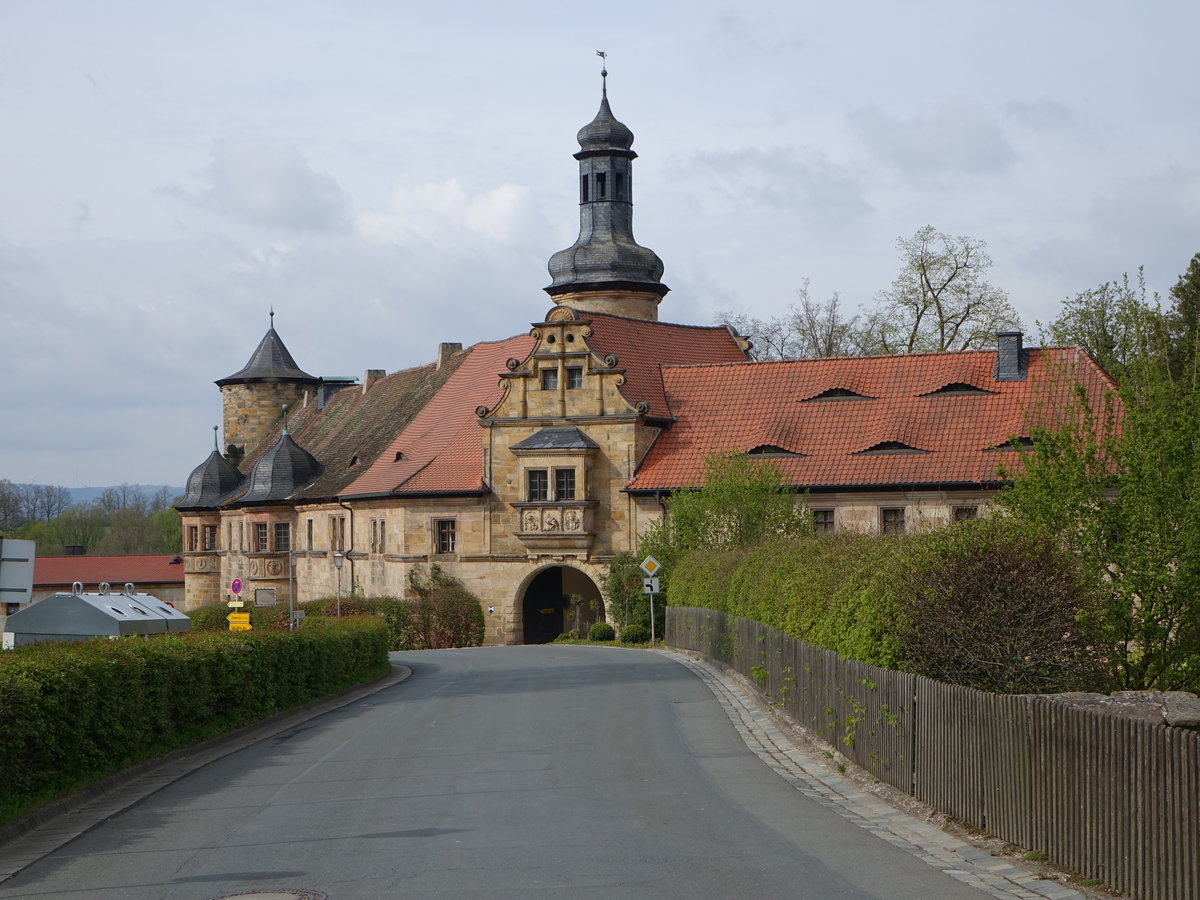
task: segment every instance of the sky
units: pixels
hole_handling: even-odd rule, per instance
[[[438,342],[494,340],[524,332],[550,309],[546,262],[578,234],[576,131],[596,114],[601,48],[607,52],[612,111],[635,132],[635,235],[665,262],[663,320],[709,325],[721,311],[764,318],[784,314],[805,282],[816,300],[837,292],[845,309],[868,308],[898,273],[897,241],[926,226],[988,242],[992,283],[1006,290],[1033,342],[1067,297],[1145,266],[1147,285],[1165,295],[1200,247],[1200,72],[1194,59],[1200,4],[1175,0],[1137,4],[1099,0],[956,2],[626,2],[305,2],[0,0],[0,479],[77,487],[127,482],[178,484],[210,453],[222,406],[214,381],[242,368],[275,315],[275,327],[302,369],[319,376],[361,375],[369,367],[394,371],[434,360]]]

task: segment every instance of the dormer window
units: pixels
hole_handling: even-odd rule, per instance
[[[558,372],[556,368],[546,368],[541,370],[541,386],[543,390],[556,390],[558,386]]]
[[[747,451],[747,456],[754,457],[798,457],[803,455],[775,445],[768,444],[764,444],[755,447]]]
[[[936,397],[951,396],[992,395],[997,392],[986,390],[964,382],[953,382],[921,395],[923,397]]]
[[[583,371],[582,367],[567,367],[566,370],[567,389],[578,389],[582,387],[583,383]]]
[[[397,450],[394,457],[394,461],[402,461],[406,458],[401,450]]]
[[[809,398],[804,402],[815,401],[838,400],[860,400],[875,399],[846,388],[831,388],[823,392]]]
[[[1032,438],[1028,436],[1018,436],[987,449],[994,451],[1031,451],[1035,448]]]
[[[858,452],[858,454],[916,454],[930,452],[906,444],[898,441],[884,441]]]

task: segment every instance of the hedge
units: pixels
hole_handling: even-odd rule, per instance
[[[38,806],[142,760],[198,742],[387,672],[387,628],[375,618],[353,617],[298,631],[207,632],[25,646],[0,654],[0,806],[0,823],[11,821]]]

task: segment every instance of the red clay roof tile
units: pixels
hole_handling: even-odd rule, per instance
[[[481,490],[483,486],[482,467],[482,437],[476,414],[477,407],[494,405],[500,397],[499,374],[505,370],[505,361],[511,357],[524,358],[531,352],[535,340],[527,334],[501,341],[479,343],[468,349],[466,358],[452,375],[361,476],[348,485],[341,493],[346,497],[381,494],[446,493]]]
[[[755,363],[742,365],[668,367],[663,372],[668,401],[677,418],[653,445],[628,488],[635,490],[666,490],[698,483],[707,457],[718,453],[744,452],[767,443],[804,455],[772,459],[792,485],[803,487],[996,483],[998,467],[1019,461],[1019,455],[991,449],[1061,415],[1073,379],[1079,380],[1094,403],[1116,386],[1087,356],[1072,348],[1030,348],[1028,353],[1028,378],[1021,382],[994,381],[995,351]],[[992,394],[921,396],[956,381],[989,390]],[[839,386],[877,399],[808,400]],[[883,442],[899,442],[929,453],[861,453]]]
[[[105,556],[56,556],[36,557],[34,564],[34,588],[45,590],[61,587],[69,588],[74,582],[82,582],[87,590],[94,590],[99,583],[106,582],[118,590],[128,581],[138,586],[145,584],[183,584],[184,578],[182,559],[178,554],[154,554],[150,555]]]

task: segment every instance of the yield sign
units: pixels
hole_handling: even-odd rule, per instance
[[[648,576],[653,576],[661,569],[661,565],[655,557],[651,556],[647,556],[642,562],[640,567]]]

